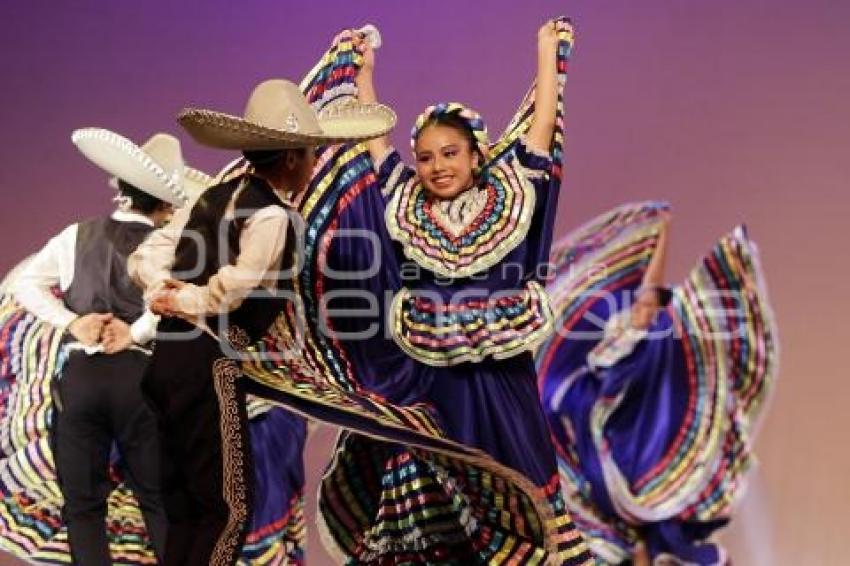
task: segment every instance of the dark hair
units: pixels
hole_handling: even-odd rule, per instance
[[[161,207],[165,202],[118,178],[119,192],[121,196],[129,197],[131,200],[131,208],[137,210],[143,214],[147,215],[151,214]]]
[[[302,156],[306,154],[307,148],[293,148],[289,149],[261,150],[243,150],[242,154],[249,163],[258,171],[272,171],[282,163],[284,158],[287,154],[292,153]]]
[[[659,307],[662,308],[668,306],[672,299],[673,294],[671,289],[664,286],[652,285],[640,286],[637,292],[637,296],[651,292]]]
[[[254,167],[271,167],[281,160],[284,154],[284,150],[244,150],[242,153],[246,160]]]
[[[476,152],[483,161],[483,155],[480,153],[476,139],[471,129],[465,119],[453,113],[439,113],[429,118],[418,131],[415,136],[416,141],[425,129],[431,126],[444,126],[454,129],[462,134],[469,144],[470,150]]]

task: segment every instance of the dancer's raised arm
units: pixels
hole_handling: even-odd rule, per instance
[[[664,286],[666,258],[669,234],[670,216],[669,212],[663,212],[655,249],[643,277],[641,287],[631,311],[631,325],[638,329],[646,329],[652,324],[659,309],[665,307],[671,299],[671,291]]]
[[[356,48],[363,54],[363,63],[355,80],[355,84],[357,88],[359,101],[365,104],[378,103],[373,77],[375,58],[374,50],[365,37],[361,37],[354,40]],[[366,141],[367,148],[373,161],[376,165],[385,157],[390,147],[388,135]]]
[[[530,148],[548,153],[555,126],[559,90],[564,86],[559,83],[557,71],[557,52],[560,38],[558,33],[570,28],[570,23],[564,20],[554,20],[546,23],[539,30],[537,36],[537,72],[534,113],[532,118],[532,122],[526,135],[527,144]]]
[[[664,282],[669,232],[671,217],[670,213],[665,211],[661,213],[661,223],[658,234],[658,239],[653,254],[643,278],[642,285],[645,288],[659,288],[663,286]]]

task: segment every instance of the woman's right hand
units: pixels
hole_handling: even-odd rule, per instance
[[[375,61],[375,48],[380,45],[380,39],[374,26],[367,26],[358,30],[352,30],[352,43],[356,51],[361,54],[363,59],[354,82],[357,92],[357,99],[362,104],[377,104],[378,99],[374,84],[373,73]],[[388,136],[384,136],[366,141],[366,147],[372,159],[375,164],[385,156],[390,147]],[[373,28],[374,32],[370,37],[368,27]]]

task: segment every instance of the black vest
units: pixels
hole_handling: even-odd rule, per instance
[[[177,246],[172,271],[175,278],[200,286],[206,285],[208,281],[222,266],[234,264],[240,252],[240,238],[246,222],[254,212],[271,205],[285,206],[266,182],[254,176],[240,176],[229,181],[207,189],[194,206]],[[274,321],[286,301],[275,293],[258,286],[237,309],[224,315],[214,315],[207,317],[207,323],[218,335],[226,335],[228,328],[235,325],[246,332],[251,340],[259,339]],[[291,221],[287,225],[287,233],[280,265],[270,266],[273,270],[287,269],[293,265],[297,239]],[[233,219],[223,221],[227,207],[235,192],[244,184],[244,188],[235,198]],[[279,291],[293,288],[290,279],[276,281],[275,289]]]
[[[127,258],[154,228],[142,222],[121,222],[108,217],[79,222],[75,246],[74,273],[72,281],[63,296],[64,303],[68,309],[79,315],[109,312],[131,325],[145,310],[141,291],[131,280],[127,271]]]

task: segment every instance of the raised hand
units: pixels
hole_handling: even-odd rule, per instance
[[[78,341],[87,346],[94,346],[100,342],[104,325],[108,324],[113,318],[112,313],[91,313],[79,317],[70,323],[66,330]]]
[[[375,51],[366,34],[358,31],[354,31],[352,41],[356,51],[363,56],[363,61],[359,72],[362,73],[366,72],[369,73],[374,70],[375,60]]]
[[[357,96],[360,103],[365,104],[373,104],[378,102],[373,76],[375,61],[374,51],[380,44],[380,36],[374,26],[365,26],[359,30],[355,30],[352,42],[355,48],[363,57],[363,61],[354,82],[357,89]],[[388,136],[383,136],[366,142],[366,147],[373,161],[377,163],[387,152],[390,146]]]
[[[565,36],[571,36],[573,32],[572,24],[566,19],[561,18],[546,22],[538,31],[538,48],[540,52],[545,52],[553,54],[557,52],[558,42]]]

